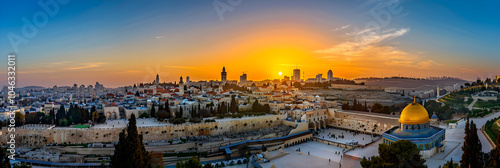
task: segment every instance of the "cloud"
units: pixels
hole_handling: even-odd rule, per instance
[[[365,33],[371,32],[381,28],[382,27],[375,27],[373,28],[369,28],[359,31],[358,31],[356,27],[356,30],[354,32],[348,33],[344,33],[349,36],[357,35],[355,36],[360,35],[361,35]]]
[[[157,36],[154,38],[158,39],[165,38],[167,36]]]
[[[205,69],[207,67],[193,66],[165,66],[163,67],[170,68],[185,69],[199,69],[197,70],[201,69]]]
[[[331,31],[336,31],[345,29],[350,27],[350,25],[347,25],[343,26],[339,27],[341,28],[336,28]]]
[[[318,50],[314,52],[322,55],[320,58],[334,60],[344,60],[351,63],[353,61],[370,63],[376,65],[380,65],[382,64],[392,66],[399,66],[419,68],[428,68],[436,64],[433,60],[427,59],[417,54],[406,52],[392,46],[385,46],[380,44],[381,42],[390,40],[407,34],[410,30],[409,28],[395,29],[389,29],[378,32],[374,31],[379,28],[373,28],[356,31],[349,35],[356,35],[350,41],[346,41],[329,48]]]
[[[104,65],[104,62],[96,62],[94,63],[85,63],[84,65],[76,67],[66,68],[69,70],[79,70],[83,69],[96,68],[100,67],[103,63]]]

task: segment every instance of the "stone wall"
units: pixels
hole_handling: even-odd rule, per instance
[[[152,141],[165,140],[191,136],[208,135],[216,135],[226,133],[235,133],[244,131],[255,130],[270,127],[274,127],[282,124],[282,116],[266,116],[226,121],[221,121],[209,123],[186,124],[178,125],[153,126],[147,127],[138,127],[138,132],[144,135],[144,141]],[[58,128],[50,129],[28,128],[18,127],[15,131],[16,146],[27,147],[39,147],[48,144],[56,143],[59,144],[67,143],[74,144],[101,142],[117,142],[119,135],[123,128],[90,128],[86,129],[76,128]],[[9,134],[4,134],[0,136],[2,145],[6,145]],[[2,132],[7,132],[6,127],[2,128]]]
[[[390,115],[384,114],[363,112],[353,111],[342,111],[328,110],[333,117],[334,118],[330,118],[327,125],[334,127],[347,129],[370,133],[381,134],[385,131],[391,128],[399,125],[399,116],[395,115]]]

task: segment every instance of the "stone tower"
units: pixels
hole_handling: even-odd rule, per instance
[[[180,77],[179,88],[179,96],[183,96],[184,94],[184,85],[186,84],[184,84],[182,76]]]
[[[227,72],[225,71],[225,67],[223,67],[221,74],[221,80],[224,84],[227,80]]]

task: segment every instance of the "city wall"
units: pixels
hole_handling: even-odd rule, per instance
[[[153,126],[147,127],[138,127],[138,132],[144,135],[144,141],[154,141],[174,139],[184,137],[206,135],[216,135],[226,133],[234,133],[252,130],[254,130],[281,125],[283,120],[282,116],[275,115],[277,116],[264,116],[260,117],[226,121],[222,121],[207,123],[188,124],[176,125]],[[53,143],[62,144],[66,143],[71,144],[77,144],[99,142],[109,143],[110,142],[117,142],[119,138],[119,134],[123,128],[56,128],[52,129],[31,127],[26,128],[18,127],[15,131],[16,146],[27,147],[39,147],[44,145]],[[4,134],[0,136],[2,145],[6,145],[9,134]],[[6,127],[2,128],[2,132],[7,132]]]
[[[391,128],[399,125],[399,116],[395,115],[392,115],[373,113],[354,111],[340,111],[328,110],[334,114],[330,114],[334,117],[328,122],[328,126],[339,128],[364,132],[369,133],[377,134],[381,135],[385,131]]]

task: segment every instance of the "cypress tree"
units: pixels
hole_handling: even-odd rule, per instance
[[[165,104],[166,111],[170,114],[169,102],[168,98]]]
[[[60,120],[66,117],[66,112],[64,106],[65,105],[61,105],[61,106],[56,115],[56,123],[58,126],[59,120]]]
[[[8,157],[6,150],[4,148],[0,147],[0,168],[9,168],[11,167],[10,160]]]
[[[54,109],[51,109],[50,113],[48,114],[50,115],[49,122],[50,124],[54,124],[55,120],[55,114]]]
[[[460,166],[464,168],[467,167],[483,167],[485,163],[481,160],[483,157],[482,148],[481,143],[477,135],[477,128],[473,121],[472,120],[469,124],[469,118],[467,118],[467,121],[465,126],[465,130],[466,136],[465,134],[464,144],[462,148],[463,152],[462,158]]]
[[[472,120],[471,122],[471,130],[470,130],[472,145],[472,151],[470,159],[471,159],[470,162],[471,167],[483,167],[483,163],[480,159],[482,154],[482,146],[477,134],[477,130],[476,126]]]
[[[259,110],[259,105],[257,100],[256,99],[252,105],[252,111],[254,112],[258,112]]]
[[[164,109],[164,105],[159,104],[159,108],[158,111],[160,111]]]
[[[231,96],[231,100],[230,109],[231,113],[234,113],[232,114],[236,113],[237,109],[236,111],[237,107],[236,104],[237,104],[235,99],[235,95],[233,95]]]
[[[491,155],[492,155],[491,158],[489,165],[489,167],[494,168],[500,168],[500,136],[498,136],[495,143],[496,145],[496,146],[493,150],[492,148]],[[500,131],[499,129],[499,134],[497,135],[500,135]]]
[[[146,168],[151,168],[149,154],[146,150],[143,143],[143,136],[138,134],[136,123],[136,118],[134,114],[132,114],[127,127],[120,133],[119,137],[119,141],[115,148],[114,154],[111,161],[111,166],[115,168],[139,168],[137,167]]]
[[[150,116],[154,118],[156,117],[156,110],[154,106],[154,104],[153,104],[150,111]]]
[[[464,144],[462,147],[463,152],[462,159],[460,162],[460,164],[462,168],[466,168],[469,167],[470,161],[470,149],[471,143],[472,143],[470,139],[469,122],[469,117],[467,117],[467,120],[465,124],[465,131]]]

